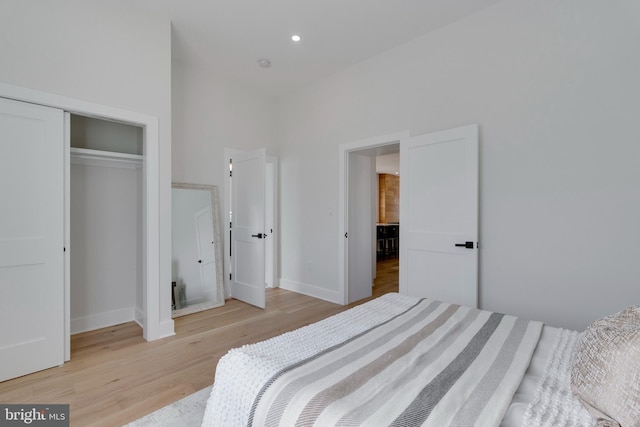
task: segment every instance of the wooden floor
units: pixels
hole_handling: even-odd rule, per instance
[[[217,362],[229,349],[268,338],[322,319],[349,308],[280,289],[267,289],[267,308],[262,310],[233,299],[229,300],[224,307],[193,314],[175,319],[175,336],[147,343],[143,338],[141,328],[133,322],[76,335],[71,337],[71,360],[62,366],[0,383],[0,402],[6,404],[69,404],[71,426],[118,426],[130,422],[212,384]],[[398,290],[398,258],[379,262],[373,297]]]

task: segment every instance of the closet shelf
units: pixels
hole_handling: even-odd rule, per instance
[[[71,147],[70,152],[71,163],[74,164],[98,166],[116,167],[125,168],[138,168],[142,167],[143,161],[143,156],[141,155],[97,150]]]

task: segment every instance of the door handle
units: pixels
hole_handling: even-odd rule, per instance
[[[464,243],[456,243],[455,246],[458,247],[463,247],[469,249],[473,249],[474,247],[474,245],[472,241],[467,241]]]
[[[263,233],[257,233],[259,234],[251,235],[251,237],[255,237],[261,239],[263,238]]]

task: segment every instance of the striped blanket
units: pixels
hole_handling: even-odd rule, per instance
[[[431,425],[435,426],[498,425],[526,369],[539,337],[542,325],[494,313],[396,294],[388,294],[311,325],[260,342],[231,350],[218,362],[214,383],[202,423],[202,427],[284,425],[374,425]]]
[[[490,426],[499,424],[525,372],[540,334],[542,324],[513,317],[430,300],[421,300],[407,311],[344,342],[278,372],[261,389],[252,406],[248,425],[263,426],[335,426],[339,425],[404,426]]]

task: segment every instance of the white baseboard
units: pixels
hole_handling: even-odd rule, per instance
[[[159,330],[158,339],[164,338],[166,337],[175,335],[174,328],[174,321],[171,319],[159,323]],[[142,309],[136,306],[135,311],[135,317],[134,321],[144,330],[145,322],[145,317],[144,313]]]
[[[315,286],[282,278],[280,280],[279,287],[283,289],[295,292],[337,304],[341,304],[341,299],[338,291],[329,290]]]
[[[135,317],[135,310],[134,306],[129,308],[119,309],[87,316],[71,319],[70,324],[70,331],[71,335],[121,324],[136,320]]]
[[[159,325],[159,335],[158,339],[159,339],[175,335],[174,327],[174,323],[173,319],[168,319],[170,320],[161,321]]]
[[[144,330],[145,323],[145,319],[143,310],[141,308],[137,307],[135,309],[135,317],[134,321]]]
[[[280,286],[280,280],[278,279],[276,279],[272,282],[266,282],[266,287],[269,288],[279,288]]]

